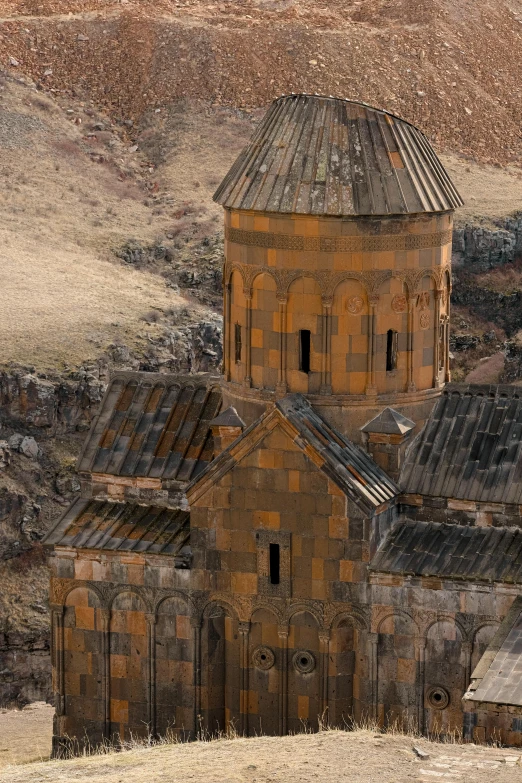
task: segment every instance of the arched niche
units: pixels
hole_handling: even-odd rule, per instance
[[[361,677],[364,673],[362,663],[367,663],[358,652],[363,644],[358,626],[351,617],[342,617],[332,630],[329,648],[328,673],[328,720],[331,726],[343,729],[350,728],[354,722],[361,718],[360,689],[360,683]]]
[[[389,727],[395,726],[401,729],[414,728],[417,724],[417,666],[414,641],[416,633],[415,623],[407,614],[397,613],[386,618],[379,628],[378,649],[378,682],[377,687],[378,719],[379,725]]]
[[[439,330],[436,321],[437,314],[436,299],[436,284],[432,272],[427,270],[419,282],[417,289],[413,319],[413,380],[418,391],[433,388],[435,369],[435,340],[439,341]]]
[[[323,360],[323,310],[321,292],[318,282],[312,277],[304,276],[294,280],[289,287],[288,294],[286,325],[287,336],[286,355],[286,375],[289,392],[314,393],[319,391],[321,383],[321,375]],[[301,361],[301,332],[310,332],[309,372],[300,371]]]
[[[103,630],[99,596],[87,587],[77,587],[68,593],[65,603],[63,629],[65,685],[65,724],[63,733],[70,736],[87,735],[94,744],[102,742],[105,713],[103,688],[104,670],[103,647]]]
[[[466,658],[460,629],[451,619],[436,622],[429,628],[426,639],[424,689],[425,726],[428,733],[434,736],[450,736],[456,731],[461,731],[462,727],[463,714],[461,701],[466,687]]]
[[[253,283],[252,314],[251,345],[251,368],[252,386],[256,388],[264,388],[274,390],[278,381],[278,377],[280,362],[280,325],[279,304],[276,294],[276,283],[272,275],[265,273],[256,276]]]
[[[232,272],[230,279],[230,288],[228,296],[228,323],[227,338],[228,344],[227,363],[231,381],[241,383],[245,376],[247,341],[246,322],[247,301],[244,292],[244,282],[241,274],[237,269]]]
[[[163,599],[157,610],[155,632],[155,689],[156,731],[161,736],[170,736],[182,740],[192,733],[194,722],[194,649],[193,634],[187,602],[182,597],[174,596]]]
[[[110,629],[110,709],[111,737],[126,740],[132,736],[143,737],[149,734],[149,709],[148,698],[150,661],[149,660],[148,637],[146,614],[147,608],[142,599],[137,593],[130,591],[122,591],[115,596],[111,606]]]
[[[495,624],[487,624],[478,629],[474,636],[473,641],[471,659],[471,672],[472,674],[490,644],[499,626]]]
[[[304,731],[317,731],[322,710],[321,695],[321,656],[317,621],[311,612],[303,610],[292,615],[289,622],[288,653],[288,671],[287,675],[288,689],[288,705],[287,728],[289,733],[298,733]]]
[[[249,637],[248,657],[249,675],[248,690],[249,694],[248,703],[248,731],[251,736],[264,734],[274,736],[280,734],[279,694],[280,690],[281,654],[278,632],[278,619],[275,613],[265,608],[255,610],[251,618]]]
[[[330,340],[331,358],[331,375],[332,393],[337,394],[363,394],[367,383],[368,346],[368,307],[366,290],[359,280],[350,278],[339,283],[334,292],[331,314],[331,336]]]
[[[205,610],[201,640],[201,706],[205,729],[211,737],[233,729],[239,730],[240,702],[240,657],[237,618],[228,607],[213,603]]]

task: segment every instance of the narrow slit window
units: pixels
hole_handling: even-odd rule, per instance
[[[305,373],[310,373],[310,359],[311,337],[311,332],[308,330],[299,330],[299,370]]]
[[[386,364],[386,372],[394,371],[397,367],[398,339],[398,332],[390,329],[387,333],[387,341]]]
[[[235,325],[235,362],[240,364],[241,360],[242,340],[241,329],[241,325],[237,322]]]
[[[269,545],[269,561],[270,583],[277,586],[280,582],[280,545],[271,543]]]

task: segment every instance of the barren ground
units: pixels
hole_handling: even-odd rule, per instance
[[[366,730],[351,732],[328,731],[315,735],[305,734],[282,738],[261,737],[142,748],[115,754],[107,754],[62,761],[27,763],[35,758],[45,759],[49,751],[51,708],[41,703],[20,712],[0,712],[0,783],[74,783],[79,780],[94,783],[212,783],[343,783],[408,783],[413,780],[425,783],[439,779],[445,783],[490,783],[492,778],[498,783],[515,783],[522,778],[521,751],[464,745],[434,743],[401,735],[382,735]],[[430,756],[421,760],[413,749],[414,744]]]

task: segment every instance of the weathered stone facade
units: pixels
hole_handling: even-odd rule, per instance
[[[225,332],[223,403],[215,379],[136,375],[114,378],[79,462],[83,497],[64,514],[46,540],[52,547],[53,664],[56,696],[55,752],[70,738],[117,741],[135,735],[173,733],[184,739],[231,730],[247,735],[316,730],[321,722],[345,728],[365,719],[445,736],[464,730],[466,738],[487,739],[483,717],[462,706],[472,676],[519,594],[522,535],[519,530],[522,401],[500,389],[444,388],[449,379],[448,338],[452,212],[461,200],[420,132],[394,117],[359,104],[304,95],[277,100],[254,140],[238,160],[216,196],[226,209]],[[512,720],[508,741],[522,743],[522,732]]]

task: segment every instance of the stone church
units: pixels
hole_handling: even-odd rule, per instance
[[[450,318],[452,218],[462,200],[424,135],[407,121],[364,104],[320,96],[290,95],[276,100],[214,196],[225,216],[223,377],[122,373],[113,376],[77,464],[83,491],[47,536],[51,565],[52,653],[56,705],[54,753],[75,739],[80,744],[171,734],[183,739],[220,732],[280,735],[329,725],[348,728],[361,720],[415,728],[435,736],[462,732],[465,739],[522,744],[522,403],[518,388],[450,385],[448,340]]]

